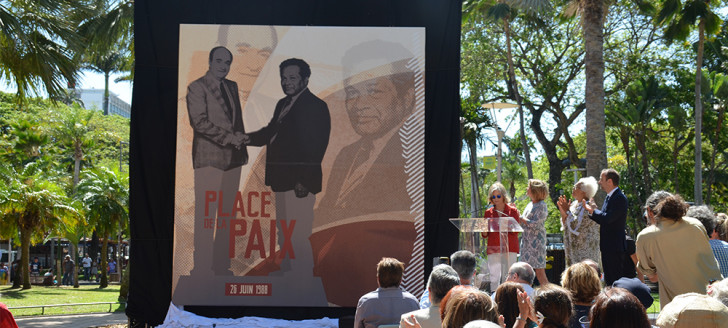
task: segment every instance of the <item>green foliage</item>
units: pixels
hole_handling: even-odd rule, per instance
[[[75,31],[74,22],[68,19],[70,13],[85,9],[79,1],[21,0],[2,1],[0,8],[0,41],[0,78],[13,84],[17,90],[16,101],[22,105],[28,93],[40,94],[44,92],[53,97],[63,92],[67,86],[67,82],[75,83],[78,76],[78,62],[74,60],[74,50],[80,49],[80,39]]]

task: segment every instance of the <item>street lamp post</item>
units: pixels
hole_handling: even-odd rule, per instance
[[[498,126],[495,113],[495,109],[517,108],[518,106],[514,104],[498,102],[493,102],[489,103],[483,104],[480,107],[491,110],[491,115],[493,119],[495,126],[498,141],[497,162],[497,181],[501,183],[502,177],[502,140],[505,135],[505,131],[500,129]]]

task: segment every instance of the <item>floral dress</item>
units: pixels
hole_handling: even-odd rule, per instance
[[[523,232],[521,242],[521,261],[528,263],[535,269],[541,269],[546,267],[546,236],[545,221],[548,215],[546,202],[543,200],[535,203],[531,201],[526,207],[521,217],[523,218],[522,223]]]
[[[582,203],[574,201],[571,205],[566,219],[562,224],[561,230],[564,232],[564,238],[565,258],[567,267],[584,260],[590,259],[600,263],[601,257],[599,249],[599,225],[594,221],[588,218],[588,213],[583,207]],[[590,201],[591,206],[595,206],[593,200]]]

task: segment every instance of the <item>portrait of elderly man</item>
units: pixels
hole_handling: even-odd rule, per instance
[[[344,104],[351,128],[356,137],[354,142],[342,148],[335,158],[322,199],[316,210],[316,227],[327,227],[312,236],[312,243],[319,246],[315,253],[317,259],[316,274],[322,276],[329,301],[341,305],[349,303],[368,288],[365,283],[368,279],[367,268],[376,263],[385,254],[410,262],[416,236],[413,216],[410,209],[414,201],[408,192],[404,152],[407,141],[401,135],[402,126],[412,115],[415,104],[415,71],[406,65],[414,55],[400,44],[376,40],[357,45],[347,50],[342,60],[344,75]],[[328,273],[346,276],[347,280],[323,277]]]

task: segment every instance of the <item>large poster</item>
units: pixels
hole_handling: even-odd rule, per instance
[[[311,27],[228,25],[180,25],[177,140],[175,183],[175,224],[172,303],[181,305],[336,306],[354,307],[361,295],[376,288],[376,263],[383,257],[394,257],[406,263],[402,287],[418,296],[424,290],[424,68],[425,28],[388,27]]]

